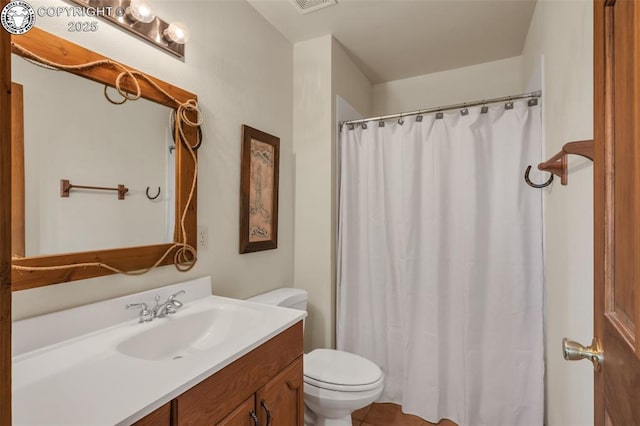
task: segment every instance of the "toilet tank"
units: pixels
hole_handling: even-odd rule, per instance
[[[272,305],[295,309],[306,311],[307,307],[308,294],[306,290],[293,288],[280,288],[246,299],[246,300],[250,302]]]

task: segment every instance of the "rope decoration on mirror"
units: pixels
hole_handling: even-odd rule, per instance
[[[147,75],[138,71],[130,70],[120,63],[107,59],[99,60],[77,65],[66,65],[53,62],[39,56],[21,46],[15,42],[11,42],[12,47],[19,51],[26,60],[51,69],[70,71],[79,71],[101,66],[108,66],[120,71],[114,83],[115,90],[122,96],[122,100],[113,100],[107,93],[107,84],[104,89],[104,96],[112,104],[121,105],[130,100],[134,101],[141,97],[142,91],[139,80],[143,80],[165,96],[177,106],[176,115],[175,133],[190,155],[194,163],[194,173],[187,201],[180,217],[180,234],[181,240],[171,245],[153,265],[145,269],[134,271],[125,271],[108,264],[97,262],[90,262],[41,267],[12,265],[12,269],[19,271],[33,271],[56,270],[91,267],[99,267],[117,273],[129,275],[142,275],[159,266],[171,252],[175,250],[173,261],[175,268],[182,272],[188,271],[195,265],[197,258],[197,250],[187,243],[187,233],[185,224],[187,212],[195,194],[198,171],[198,161],[195,153],[199,146],[199,142],[192,146],[185,135],[185,125],[199,129],[203,121],[201,112],[195,98],[182,103],[161,87]],[[122,88],[124,79],[128,80],[133,87],[135,93],[130,93]],[[191,120],[190,116],[195,116],[195,120]]]

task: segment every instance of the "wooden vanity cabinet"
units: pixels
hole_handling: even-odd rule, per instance
[[[299,322],[201,382],[171,401],[170,406],[170,422],[143,423],[148,418],[158,414],[157,410],[139,421],[136,425],[145,425],[198,426],[202,425],[247,426],[304,426],[302,335],[302,322]],[[251,412],[255,414],[260,423],[254,423]]]
[[[302,363],[302,357],[299,357],[284,370],[272,379],[221,421],[216,426],[255,426],[256,424],[250,413],[253,412],[258,420],[257,424],[261,426],[303,426],[304,409],[299,400],[303,398]]]

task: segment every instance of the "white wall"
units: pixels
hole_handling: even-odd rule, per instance
[[[545,191],[546,249],[547,327],[546,350],[546,423],[550,426],[579,426],[593,424],[593,372],[589,362],[565,362],[561,354],[561,341],[564,336],[589,345],[593,336],[593,199],[592,190],[593,182],[592,163],[579,157],[569,156],[570,171],[568,186],[563,186],[556,182]],[[545,126],[545,147],[547,158],[559,151],[564,143],[593,138],[593,3],[587,0],[575,1],[557,1],[539,0],[531,24],[523,53],[523,82],[536,80],[541,56],[544,55],[543,111]]]
[[[332,73],[333,91],[334,97],[339,96],[363,116],[370,116],[372,104],[372,86],[369,80],[355,64],[348,55],[342,46],[336,39],[332,39]]]
[[[370,96],[370,84],[333,37],[329,35],[294,44],[294,145],[296,177],[295,200],[295,242],[294,279],[296,287],[306,289],[309,293],[308,317],[305,328],[305,350],[321,347],[335,347],[335,235],[336,213],[336,104],[338,94],[364,114],[369,114]]]
[[[353,120],[357,120],[366,118],[348,102],[345,99],[338,95],[337,97],[336,112],[336,119],[338,123]],[[340,129],[336,129],[337,134]],[[338,154],[338,163],[340,159]],[[338,139],[339,141],[339,134]],[[339,175],[339,168],[338,173]]]
[[[405,112],[434,107],[511,95],[521,93],[522,89],[522,58],[518,56],[501,60],[398,80],[374,85],[372,91],[372,115],[377,116]]]
[[[172,0],[154,3],[159,16],[168,21],[179,20],[186,22],[192,31],[192,37],[186,48],[186,59],[184,63],[100,20],[98,32],[80,34],[67,32],[67,18],[37,18],[37,26],[197,94],[204,117],[204,143],[199,153],[198,224],[207,226],[209,234],[208,248],[199,250],[199,259],[195,267],[187,273],[180,273],[170,266],[165,266],[140,277],[110,276],[14,293],[13,316],[17,319],[157,287],[199,276],[212,275],[215,294],[242,298],[285,285],[293,286],[293,187],[292,122],[293,46],[245,1],[223,2],[188,2]],[[280,137],[279,249],[242,255],[238,254],[238,225],[241,131],[243,123]],[[42,0],[31,5],[68,5],[59,1]],[[73,126],[75,117],[70,111],[66,125]]]
[[[294,279],[295,287],[307,290],[309,294],[307,319],[305,326],[305,350],[331,346],[334,323],[332,300],[332,267],[331,248],[334,240],[331,233],[332,221],[332,143],[331,50],[332,38],[330,35],[294,44],[294,102],[293,127],[296,183],[295,188],[295,238]]]

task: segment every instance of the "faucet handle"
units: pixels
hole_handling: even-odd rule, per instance
[[[139,323],[152,321],[151,320],[153,319],[153,315],[147,304],[143,302],[139,303],[131,303],[126,305],[125,307],[126,309],[137,308],[141,308],[140,312],[139,313]]]
[[[143,309],[141,310],[148,310],[148,306],[146,303],[142,302],[140,303],[130,303],[125,306],[126,309],[130,309],[132,308],[139,307]]]
[[[176,297],[182,294],[186,294],[186,291],[182,290],[172,295],[171,295],[167,298],[166,305],[166,314],[172,314],[176,313],[177,309],[181,308],[184,304],[182,302],[176,299]]]
[[[176,297],[182,294],[185,294],[186,292],[185,290],[181,290],[169,296],[167,300],[171,301],[175,299],[175,297]]]

